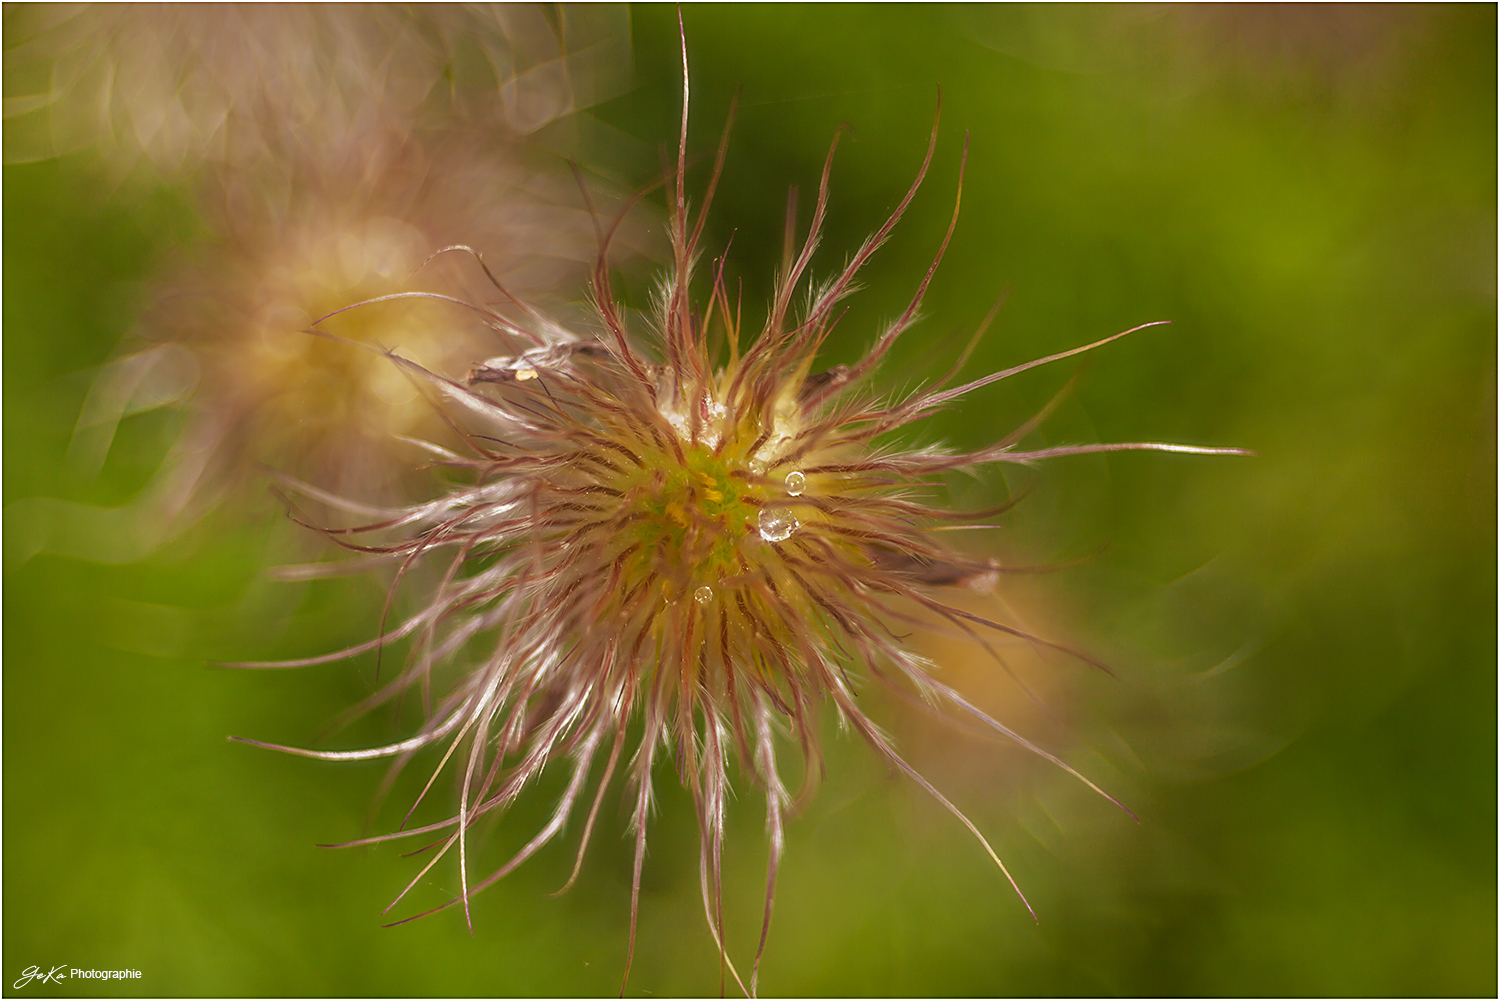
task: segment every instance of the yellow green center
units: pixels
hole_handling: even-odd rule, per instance
[[[646,466],[631,473],[624,491],[628,517],[621,538],[622,548],[634,550],[626,565],[631,577],[640,580],[653,569],[694,586],[712,583],[742,571],[736,554],[740,540],[753,529],[764,490],[751,484],[741,462],[701,444],[682,443],[682,460],[675,453],[648,455]]]

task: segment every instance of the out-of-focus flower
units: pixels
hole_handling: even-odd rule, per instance
[[[334,536],[400,567],[398,580],[420,562],[432,561],[435,583],[419,609],[386,634],[347,651],[274,666],[326,663],[412,637],[414,648],[406,669],[367,700],[364,710],[416,688],[431,714],[417,735],[383,747],[345,752],[276,748],[327,761],[392,758],[397,770],[426,747],[447,746],[427,790],[451,762],[460,786],[458,809],[446,820],[352,843],[435,836],[437,849],[398,901],[444,858],[456,853],[462,892],[439,908],[468,902],[555,838],[586,793],[592,771],[604,759],[577,850],[580,863],[606,789],[618,768],[627,770],[635,840],[631,950],[658,754],[670,754],[695,803],[700,833],[700,885],[706,920],[722,951],[721,861],[731,757],[764,792],[771,845],[761,946],[765,944],[787,812],[795,801],[778,764],[778,745],[790,742],[803,758],[804,796],[819,773],[819,719],[824,706],[960,819],[1003,872],[1004,866],[976,826],[905,761],[860,703],[860,689],[873,679],[979,724],[1074,773],[1071,767],[979,709],[897,635],[915,626],[983,647],[995,636],[1088,657],[945,598],[945,588],[988,585],[1004,567],[948,548],[939,530],[985,518],[988,513],[951,511],[923,499],[947,472],[1082,453],[1142,449],[1221,455],[1239,450],[1150,443],[1022,448],[1034,421],[978,452],[902,448],[894,435],[980,387],[1112,341],[1124,333],[945,389],[939,384],[893,400],[877,397],[870,384],[891,346],[914,324],[933,269],[921,280],[909,305],[856,364],[818,371],[813,363],[863,265],[888,238],[924,178],[938,132],[915,182],[885,224],[794,312],[824,221],[832,156],[825,167],[809,234],[798,247],[790,214],[785,259],[765,326],[751,345],[742,344],[738,310],[717,267],[708,301],[696,307],[689,298],[704,220],[687,212],[683,167],[687,93],[670,218],[674,264],[657,297],[652,346],[638,343],[612,294],[603,256],[595,269],[596,334],[573,335],[533,309],[489,317],[512,341],[505,354],[476,364],[464,382],[441,377],[397,353],[387,357],[402,371],[424,380],[470,430],[467,456],[434,445],[432,452],[473,479],[427,503],[380,512],[375,523],[337,529]],[[506,863],[475,881],[469,876],[469,830],[482,817],[499,815],[557,758],[568,758],[569,780],[548,824]],[[463,665],[451,687],[432,698],[440,667]],[[339,564],[315,564],[294,572],[309,576],[341,572]],[[711,199],[725,151],[722,145],[703,209]]]
[[[355,311],[337,312],[352,302],[397,295],[418,279],[424,289],[466,302],[484,296],[473,280],[480,268],[434,252],[461,242],[477,250],[509,292],[534,297],[583,280],[597,245],[591,220],[570,180],[528,163],[522,149],[510,144],[481,145],[452,137],[426,145],[386,133],[304,163],[288,188],[276,190],[254,177],[226,190],[218,245],[168,279],[139,329],[148,343],[190,351],[198,371],[198,387],[190,403],[193,417],[178,456],[165,468],[180,480],[166,515],[174,517],[195,498],[205,503],[258,462],[333,490],[374,499],[391,496],[392,478],[410,466],[413,452],[400,438],[441,436],[443,423],[408,377],[376,355],[351,352],[325,334],[402,352],[433,371],[460,377],[474,358],[490,354],[506,341],[481,315],[456,306],[443,313],[408,299],[389,299]]]
[[[207,163],[242,169],[298,159],[300,147],[337,148],[374,128],[407,131],[469,112],[469,128],[497,127],[521,136],[620,91],[629,74],[628,13],[615,5],[447,4],[22,4],[6,8],[5,147],[8,161],[33,160],[96,146],[118,170],[129,170],[141,156],[167,174]]]
[[[50,153],[85,140],[126,159],[143,152],[163,170],[207,165],[194,184],[214,239],[185,253],[155,282],[153,302],[90,388],[69,451],[69,465],[86,480],[101,468],[124,417],[163,404],[185,403],[190,418],[158,475],[128,506],[105,510],[29,497],[17,511],[11,557],[49,551],[116,563],[139,558],[191,522],[260,462],[339,492],[394,501],[411,453],[400,437],[441,435],[442,422],[402,374],[374,358],[354,355],[311,332],[312,322],[352,302],[400,292],[419,271],[423,287],[466,300],[485,297],[471,279],[481,271],[432,254],[455,243],[472,246],[509,289],[532,300],[582,285],[597,245],[592,218],[561,158],[544,153],[527,135],[551,123],[566,132],[567,116],[619,86],[628,63],[629,26],[622,8],[516,6],[143,5],[62,10],[46,7],[6,14],[31,33],[5,66],[21,75],[28,55],[51,68],[39,114],[52,116]],[[319,331],[402,351],[435,371],[458,375],[500,343],[481,317],[457,309],[441,324],[404,301],[328,319]]]

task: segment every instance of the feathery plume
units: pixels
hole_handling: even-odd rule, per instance
[[[174,517],[238,484],[258,462],[343,494],[386,501],[410,495],[403,483],[416,452],[402,439],[442,437],[445,427],[406,377],[378,355],[353,352],[321,335],[334,335],[406,354],[433,371],[456,376],[502,341],[480,316],[436,315],[400,294],[417,282],[430,293],[472,299],[484,291],[448,256],[431,259],[433,249],[464,241],[483,248],[497,275],[520,293],[539,298],[584,278],[594,251],[589,213],[570,205],[571,183],[512,143],[476,144],[452,136],[421,143],[388,133],[373,135],[305,162],[285,189],[248,176],[226,191],[220,241],[161,284],[157,300],[139,328],[148,350],[189,350],[199,371],[191,421],[176,458],[163,467],[176,481],[163,515]],[[391,298],[357,312],[341,311],[351,300]],[[99,420],[102,439],[113,427]]]
[[[475,246],[515,291],[537,299],[583,280],[595,250],[592,218],[575,204],[573,182],[530,138],[537,129],[556,123],[552,141],[567,142],[565,116],[611,93],[628,63],[628,25],[623,8],[285,5],[141,5],[7,10],[7,27],[24,40],[7,52],[7,114],[29,106],[20,89],[33,63],[47,67],[45,100],[36,108],[124,162],[143,152],[165,172],[206,165],[194,186],[213,238],[183,252],[153,285],[149,307],[93,381],[69,446],[68,465],[84,481],[102,468],[123,418],[173,403],[189,414],[153,480],[125,507],[99,508],[28,497],[18,516],[17,553],[56,552],[109,563],[138,559],[193,522],[264,463],[341,493],[389,502],[410,498],[411,436],[441,437],[444,427],[402,375],[376,357],[352,354],[309,332],[312,323],[352,301],[400,292],[419,274],[424,287],[459,298],[484,294],[451,260],[427,261],[433,249],[457,242]],[[435,371],[456,375],[496,348],[495,334],[474,317],[431,322],[408,302],[330,319],[319,330],[405,352]],[[73,147],[57,136],[38,156]]]
[[[872,678],[990,729],[1064,769],[1109,798],[1067,764],[988,715],[941,679],[941,668],[906,648],[892,627],[920,626],[986,645],[990,636],[1015,637],[1092,662],[1085,654],[943,600],[944,588],[981,583],[1006,568],[950,550],[932,529],[994,514],[950,511],[919,499],[936,478],[952,471],[1118,449],[1242,455],[1242,450],[1147,442],[1023,448],[1032,421],[989,447],[969,452],[899,446],[901,430],[982,387],[1123,338],[1130,330],[946,389],[947,380],[896,399],[880,399],[870,384],[895,342],[913,326],[959,213],[907,306],[856,364],[819,371],[813,363],[861,269],[890,236],[925,177],[938,139],[937,122],[916,179],[884,224],[796,310],[827,211],[833,147],[824,166],[809,231],[799,243],[789,212],[785,255],[763,330],[747,345],[717,258],[706,303],[695,305],[690,295],[707,212],[725,160],[727,125],[700,210],[690,214],[685,187],[688,89],[685,42],[682,128],[668,201],[673,264],[656,297],[651,346],[638,340],[612,291],[605,256],[615,229],[602,226],[593,282],[596,335],[573,334],[501,287],[505,310],[469,305],[514,342],[509,354],[477,363],[464,381],[443,378],[400,354],[386,355],[397,368],[422,382],[468,436],[469,455],[434,447],[438,460],[472,480],[426,503],[378,512],[314,490],[311,498],[366,518],[359,526],[321,530],[343,545],[396,567],[396,587],[417,564],[432,563],[436,581],[421,608],[369,642],[325,656],[241,667],[294,667],[336,661],[410,638],[413,650],[405,669],[357,708],[362,711],[415,690],[429,712],[416,735],[382,747],[331,752],[249,742],[325,761],[391,758],[397,771],[425,748],[445,748],[418,802],[450,766],[460,789],[453,817],[349,844],[432,837],[437,849],[392,907],[446,857],[456,856],[462,890],[439,908],[463,906],[555,838],[585,802],[575,879],[607,787],[624,770],[634,839],[630,951],[632,955],[657,759],[670,754],[696,806],[700,889],[707,924],[736,983],[752,995],[768,931],[787,814],[800,798],[784,781],[778,754],[789,741],[804,760],[804,798],[819,776],[819,718],[823,707],[958,818],[1020,895],[1004,864],[974,823],[911,767],[858,702],[859,687]],[[759,948],[744,980],[725,949],[720,880],[731,758],[764,795],[770,847]],[[503,812],[558,758],[567,759],[568,783],[546,826],[499,868],[476,878],[469,872],[470,831],[478,819]],[[338,572],[338,564],[292,570],[292,577]],[[466,664],[444,691],[439,669]]]
[[[297,157],[302,146],[339,145],[377,125],[409,132],[465,117],[471,129],[494,125],[521,136],[620,91],[629,73],[628,13],[619,5],[462,4],[20,4],[6,12],[6,155],[8,162],[39,159],[94,147],[122,174],[143,160],[167,176],[205,165],[252,170]]]

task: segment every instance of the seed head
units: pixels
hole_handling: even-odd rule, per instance
[[[435,449],[444,463],[471,475],[472,485],[330,536],[398,565],[397,581],[420,561],[436,561],[439,579],[421,608],[383,636],[353,649],[280,666],[331,661],[414,636],[414,652],[405,670],[370,699],[371,706],[413,688],[429,693],[438,666],[473,657],[415,737],[358,752],[280,749],[327,760],[393,757],[398,768],[424,747],[447,747],[432,779],[452,761],[461,786],[456,814],[444,821],[354,843],[436,834],[440,849],[407,888],[456,850],[462,888],[451,907],[499,880],[556,836],[581,802],[598,759],[604,759],[579,840],[575,878],[605,791],[618,768],[627,770],[635,841],[631,949],[657,757],[668,752],[695,803],[700,833],[700,885],[708,925],[723,951],[720,864],[731,757],[765,796],[770,847],[761,950],[765,946],[786,815],[795,802],[778,765],[778,749],[790,741],[804,760],[805,795],[819,772],[818,716],[825,704],[890,764],[924,788],[970,830],[1003,873],[1006,868],[974,824],[909,766],[856,700],[859,687],[872,678],[979,722],[1071,772],[1069,766],[993,719],[939,679],[940,668],[907,649],[895,633],[908,625],[940,630],[986,645],[986,632],[1057,645],[944,601],[943,589],[983,581],[1006,568],[949,550],[932,529],[986,516],[949,511],[919,499],[936,476],[987,464],[1124,448],[1219,453],[1238,450],[1145,443],[1019,449],[1032,424],[977,452],[900,448],[894,434],[981,386],[1106,343],[1113,337],[946,389],[940,384],[897,399],[880,399],[869,386],[892,345],[915,323],[936,259],[907,306],[856,364],[821,371],[813,362],[861,268],[886,240],[924,179],[937,139],[936,123],[920,172],[893,213],[836,274],[793,310],[825,219],[833,148],[825,164],[809,232],[798,245],[793,227],[764,328],[746,347],[718,258],[703,306],[689,300],[704,219],[688,213],[683,172],[687,124],[685,83],[682,132],[668,215],[674,265],[659,291],[649,348],[632,333],[611,289],[604,257],[613,230],[604,230],[593,280],[598,326],[594,337],[569,332],[511,295],[504,310],[471,306],[514,343],[509,354],[476,364],[465,382],[444,379],[397,355],[391,361],[433,389],[445,409],[468,428],[473,457]],[[479,817],[506,809],[554,758],[569,759],[570,779],[547,825],[505,864],[475,881],[468,875],[468,831]],[[726,153],[721,142],[704,202],[707,211]]]
[[[205,166],[262,170],[361,134],[375,124],[405,132],[464,119],[471,130],[499,121],[513,133],[528,134],[573,111],[613,95],[628,75],[628,23],[623,9],[602,5],[547,10],[540,5],[214,4],[39,5],[6,11],[6,156],[9,161],[40,159],[95,146],[119,173],[143,160],[167,176]]]
[[[214,493],[241,480],[254,463],[264,463],[337,492],[370,500],[411,499],[402,482],[414,452],[400,438],[442,436],[445,427],[405,376],[377,354],[353,351],[309,330],[401,352],[436,371],[461,371],[492,343],[487,328],[456,312],[434,316],[424,303],[402,298],[357,311],[342,310],[352,301],[378,298],[409,289],[414,275],[431,291],[460,298],[484,291],[450,259],[428,260],[434,248],[462,240],[485,248],[494,271],[526,295],[543,296],[586,275],[594,244],[589,215],[567,204],[570,187],[553,169],[532,164],[517,144],[465,142],[461,136],[414,141],[393,130],[379,130],[284,169],[291,182],[283,185],[254,174],[235,177],[224,189],[225,210],[215,221],[220,237],[166,279],[140,330],[152,348],[167,344],[192,353],[200,373],[188,438],[203,466],[178,491]]]
[[[485,292],[451,261],[426,262],[433,249],[460,242],[484,249],[491,267],[520,293],[539,297],[583,280],[596,248],[591,217],[575,204],[571,179],[526,138],[546,124],[552,142],[569,142],[564,116],[612,93],[628,66],[628,26],[623,8],[545,9],[539,6],[219,5],[24,5],[6,8],[6,156],[30,160],[93,146],[116,175],[148,160],[165,180],[190,181],[211,236],[181,250],[152,285],[149,305],[90,387],[68,448],[68,466],[85,480],[102,470],[124,417],[179,402],[188,416],[152,479],[122,508],[99,508],[30,498],[22,552],[47,550],[109,563],[133,560],[163,544],[266,465],[346,495],[387,503],[425,495],[409,488],[410,436],[441,437],[446,428],[401,373],[378,356],[353,352],[307,332],[314,322],[355,301],[401,291],[419,273],[424,287],[462,298]],[[406,353],[437,371],[460,372],[493,349],[489,331],[454,314],[437,319],[407,301],[329,318],[319,330]]]

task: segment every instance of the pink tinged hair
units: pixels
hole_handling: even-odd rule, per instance
[[[811,793],[821,767],[813,718],[822,697],[884,758],[959,819],[1036,917],[1009,871],[977,827],[900,756],[888,737],[857,707],[841,662],[860,660],[892,687],[882,660],[925,695],[945,701],[984,726],[1060,767],[1112,802],[1121,805],[1064,762],[1002,725],[926,672],[921,662],[866,624],[869,613],[931,625],[888,605],[879,595],[910,602],[974,639],[976,626],[1059,650],[1103,668],[1083,653],[948,605],[913,585],[896,570],[854,565],[817,537],[772,545],[776,560],[725,584],[724,607],[705,615],[646,602],[657,571],[618,600],[620,561],[586,585],[587,545],[574,546],[548,565],[539,538],[547,531],[608,533],[618,527],[582,497],[541,508],[546,459],[505,444],[493,451],[470,437],[482,460],[466,460],[439,448],[438,457],[496,476],[510,469],[520,479],[487,483],[414,508],[390,512],[355,505],[284,477],[283,484],[307,496],[380,521],[351,529],[322,529],[327,537],[374,560],[399,562],[396,584],[416,560],[443,547],[454,553],[428,606],[371,641],[316,658],[234,665],[259,668],[308,666],[352,657],[417,634],[420,639],[413,664],[355,709],[362,712],[420,682],[426,694],[431,668],[487,629],[501,636],[489,660],[446,699],[419,735],[404,741],[357,751],[315,751],[249,740],[245,743],[323,760],[395,759],[392,775],[416,752],[446,740],[448,745],[412,810],[468,740],[458,813],[445,821],[349,842],[362,845],[441,832],[433,857],[387,908],[394,907],[456,844],[460,858],[461,894],[415,918],[462,902],[471,933],[470,899],[532,856],[560,832],[584,791],[595,756],[606,738],[612,746],[589,810],[565,890],[576,881],[604,794],[619,763],[629,719],[643,715],[643,733],[628,766],[635,799],[629,826],[635,835],[626,980],[633,962],[655,752],[675,736],[681,771],[694,799],[700,832],[700,889],[707,921],[724,966],[746,994],[754,994],[768,934],[790,798],[781,781],[774,752],[773,713],[788,716],[807,765],[802,799]],[[594,381],[567,356],[535,381],[546,394],[496,401],[384,351],[409,376],[497,425],[576,447],[579,461],[619,470],[640,457],[569,416],[548,382],[576,409],[608,415],[682,454],[675,436],[661,437],[630,400],[657,401],[658,386],[631,344],[610,290],[605,256],[619,219],[600,235],[593,287],[615,381]],[[916,521],[973,518],[866,491],[960,468],[1120,450],[1250,455],[1244,450],[1151,443],[1072,445],[1018,452],[1014,446],[1048,413],[1055,403],[991,448],[961,454],[880,451],[857,463],[805,467],[804,473],[842,476],[844,497],[799,499],[824,510],[830,532],[900,552],[944,558]],[[938,123],[916,179],[889,218],[817,295],[799,326],[786,328],[791,299],[820,239],[837,134],[825,161],[810,230],[799,252],[793,253],[794,203],[789,207],[785,258],[766,329],[737,363],[724,401],[763,408],[788,370],[803,379],[811,357],[836,322],[833,309],[906,211],[931,165]],[[919,313],[923,297],[956,227],[959,196],[940,248],[908,306],[862,360],[797,401],[807,424],[782,462],[792,462],[829,443],[868,441],[994,382],[1102,346],[1149,324],[947,389],[1000,307],[998,302],[938,387],[887,407],[840,408],[832,403],[868,378]],[[750,773],[765,790],[769,847],[764,912],[748,990],[728,955],[723,933],[722,859],[729,733]],[[663,305],[662,344],[678,375],[705,385],[710,375],[705,317],[695,330],[687,291],[706,212],[725,160],[728,129],[720,143],[704,207],[690,229],[685,192],[688,85],[683,31],[683,112],[670,216],[675,268]],[[468,829],[479,816],[509,806],[559,749],[573,756],[572,775],[548,822],[518,853],[477,883],[469,883]],[[409,292],[370,301],[423,296],[472,309],[512,342],[544,347],[548,341],[488,308],[429,293]],[[569,630],[601,615],[616,606],[620,625],[601,645],[568,644]],[[394,548],[360,546],[343,537],[422,524],[433,526]],[[458,575],[478,545],[503,547],[497,563],[465,579]],[[805,596],[829,635],[814,637],[805,614],[788,604],[786,588]],[[556,326],[494,284],[530,321],[558,339]],[[569,678],[541,721],[530,721],[541,693]],[[697,686],[713,669],[723,674],[725,701]],[[729,313],[721,258],[710,303]],[[287,577],[321,576],[315,568],[292,568]],[[521,754],[502,778],[503,759],[514,750]],[[697,439],[699,415],[690,407],[691,435]],[[564,591],[546,589],[575,576]]]

